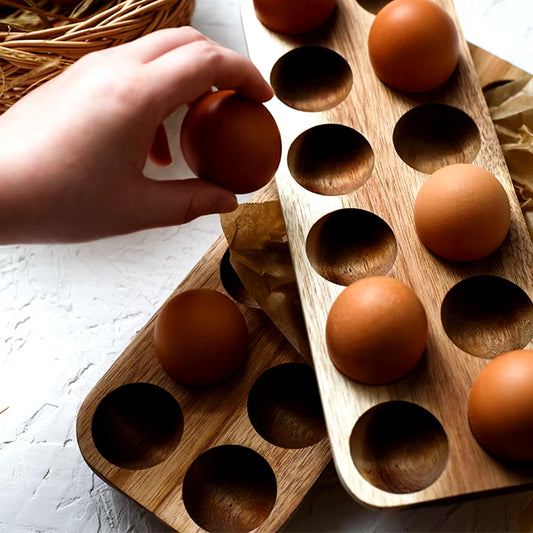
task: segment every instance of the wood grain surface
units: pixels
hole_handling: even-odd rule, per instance
[[[453,76],[441,89],[413,96],[391,90],[376,78],[367,56],[366,40],[374,15],[352,0],[340,0],[331,23],[314,33],[297,37],[280,36],[264,28],[255,17],[252,0],[242,0],[242,16],[250,57],[277,90],[278,98],[268,103],[282,131],[284,154],[276,179],[328,428],[335,463],[343,485],[354,498],[373,507],[396,507],[487,491],[528,486],[533,480],[533,472],[527,468],[514,468],[493,459],[480,448],[470,433],[467,417],[468,392],[475,378],[491,357],[508,349],[532,347],[533,248],[493,126],[468,46],[462,37],[459,65]],[[343,376],[330,362],[324,336],[327,314],[334,299],[350,281],[372,274],[385,274],[401,280],[413,288],[423,302],[429,321],[429,338],[425,355],[410,375],[388,386],[363,386]],[[430,171],[453,162],[471,162],[490,171],[501,182],[510,199],[512,216],[510,233],[501,248],[489,258],[475,263],[453,264],[436,258],[418,241],[412,218],[414,197]],[[344,139],[342,125],[361,133],[373,150],[373,168],[366,181],[343,193],[309,190],[298,179],[299,164],[307,173],[312,166],[333,164]],[[474,52],[485,83],[495,81],[497,66],[481,64],[479,50]],[[352,157],[367,166],[368,149],[354,148]],[[451,0],[440,0],[441,4],[459,25]],[[338,125],[324,136],[318,134],[324,125]],[[306,144],[301,136],[315,131],[315,137]],[[316,228],[327,216],[327,232]],[[370,238],[359,237],[370,227]],[[513,68],[508,68],[503,76],[513,76]],[[290,153],[296,143],[297,158]],[[349,168],[342,180],[350,180]],[[337,135],[337,143],[327,141]],[[323,159],[316,155],[323,148]]]
[[[513,205],[513,235],[498,257],[475,268],[454,269],[441,265],[421,249],[410,230],[397,228],[409,224],[407,208],[412,202],[412,194],[423,175],[398,162],[390,146],[378,141],[396,117],[415,103],[402,98],[397,109],[393,95],[386,96],[392,103],[373,120],[354,117],[348,101],[330,112],[305,114],[272,102],[284,138],[285,150],[296,135],[312,124],[342,121],[355,126],[370,139],[376,160],[374,175],[388,174],[388,164],[400,165],[404,177],[390,187],[392,193],[374,200],[372,191],[343,198],[320,198],[295,186],[283,164],[278,177],[288,221],[312,339],[326,414],[340,476],[349,493],[369,505],[396,506],[497,488],[512,488],[532,481],[528,472],[509,469],[493,460],[475,446],[465,427],[464,400],[475,373],[487,362],[456,349],[439,328],[437,303],[457,280],[478,272],[505,276],[524,287],[531,297],[526,268],[531,254],[518,210]],[[83,457],[97,475],[178,531],[276,531],[290,517],[332,456],[319,411],[300,407],[293,397],[300,396],[308,407],[314,400],[314,389],[302,359],[260,310],[238,303],[245,317],[251,337],[249,355],[244,366],[228,381],[208,389],[185,388],[165,374],[155,357],[152,336],[158,310],[92,390],[80,408],[77,423],[77,439]],[[322,325],[329,302],[340,287],[328,284],[309,267],[302,246],[304,233],[315,217],[341,206],[371,202],[374,209],[394,227],[399,250],[390,274],[414,284],[431,312],[433,325],[426,363],[413,375],[394,386],[375,389],[355,386],[334,373],[320,349]],[[394,477],[407,488],[435,474],[426,466],[438,464],[443,451],[449,450],[446,467],[437,482],[417,493],[395,494],[376,488],[354,469],[351,453],[364,457],[377,484],[381,481],[370,449],[386,455],[405,445],[405,433],[415,433],[418,426],[424,430],[420,445],[411,437],[410,446],[416,452],[402,454],[405,475]],[[469,110],[482,131],[483,147],[476,161],[489,163],[512,197],[508,175],[494,141],[468,51],[463,45],[458,85],[467,84],[470,89],[455,89],[441,99]],[[256,23],[248,0],[243,3],[244,24],[253,60],[266,74],[279,56],[300,42],[274,36]],[[170,296],[189,288],[206,287],[225,292],[219,269],[228,245],[221,236]],[[482,85],[519,76],[521,71],[471,45],[472,54]],[[364,439],[349,439],[359,414],[390,399],[410,402],[416,408],[404,410],[405,404],[396,402],[397,413],[383,412],[394,433],[379,428],[379,415],[360,424],[373,439],[372,447],[365,446]],[[377,106],[384,91],[367,72],[358,72],[360,90]],[[272,182],[256,195],[254,202],[277,198],[277,184]],[[352,17],[361,16],[364,30],[372,18],[354,4],[345,24],[356,24]],[[293,390],[292,399],[272,398],[272,391]],[[415,406],[423,406],[442,422],[438,424]],[[342,50],[343,34],[335,31],[334,41]],[[402,210],[405,218],[395,219],[393,214]],[[327,36],[320,33],[319,42],[328,43]],[[464,105],[464,91],[468,92],[468,106]],[[380,126],[372,137],[372,124]],[[309,303],[319,312],[310,314]],[[447,437],[443,439],[440,427],[444,426]],[[341,14],[348,6],[340,2]]]

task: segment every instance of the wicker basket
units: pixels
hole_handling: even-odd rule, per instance
[[[195,0],[82,0],[72,4],[59,3],[59,0],[0,0],[0,65],[2,77],[0,81],[0,114],[27,92],[58,74],[77,59],[90,52],[127,42],[158,29],[190,24],[195,5]]]

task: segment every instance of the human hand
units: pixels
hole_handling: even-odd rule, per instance
[[[126,44],[84,56],[60,75],[26,95],[0,117],[0,243],[63,242],[83,241],[150,228],[184,223],[204,214],[234,210],[237,204],[234,194],[216,185],[197,178],[167,181],[155,181],[145,176],[143,171],[148,158],[160,165],[170,164],[171,158],[163,122],[180,106],[192,102],[214,87],[233,89],[245,97],[262,103],[272,97],[273,91],[248,59],[207,39],[195,30],[187,27],[161,30]]]

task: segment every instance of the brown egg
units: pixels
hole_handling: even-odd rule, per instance
[[[238,194],[252,192],[264,186],[273,178],[281,158],[281,137],[275,120],[264,105],[241,97],[231,90],[223,90],[209,93],[191,105],[183,120],[180,139],[183,156],[193,173],[200,178],[216,183]]]
[[[236,371],[246,357],[248,346],[248,330],[243,315],[235,303],[228,297],[214,290],[201,288],[189,290],[179,293],[167,302],[160,311],[156,319],[154,331],[154,342],[156,354],[166,372],[182,383],[193,386],[209,386],[224,380]]]
[[[504,461],[533,461],[533,350],[518,350],[505,353],[490,361],[479,374],[470,391],[468,410],[468,417],[471,430],[478,442],[487,452]]]
[[[433,253],[452,261],[474,261],[484,258],[497,250],[504,240],[508,232],[510,224],[510,209],[508,197],[503,187],[495,177],[485,170],[471,164],[456,164],[444,167],[432,174],[421,187],[416,199],[414,209],[414,221],[419,238]]]
[[[326,342],[330,358],[338,370],[353,380],[366,384],[374,385],[392,382],[404,376],[413,368],[420,358],[425,348],[428,328],[426,315],[423,305],[413,290],[403,283],[393,278],[378,276],[364,278],[353,283],[344,289],[335,300],[328,314],[326,326]]]
[[[430,0],[394,0],[381,9],[376,16],[370,29],[368,41],[369,57],[376,74],[384,83],[397,90],[412,92],[420,92],[432,90],[444,84],[455,70],[459,56],[459,36],[453,20],[446,11]]]
[[[336,0],[254,0],[254,6],[257,18],[261,21],[263,25],[274,31],[285,34],[298,34],[312,31],[323,25],[330,17],[336,5]]]

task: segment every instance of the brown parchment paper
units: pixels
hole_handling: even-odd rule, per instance
[[[266,202],[241,204],[233,213],[221,215],[222,227],[229,246],[231,264],[247,291],[307,362],[312,362],[294,271],[292,265],[282,211],[278,199]],[[528,76],[487,91],[485,95],[495,127],[530,233],[533,239],[533,76]]]
[[[485,95],[491,115],[514,185],[530,234],[533,239],[533,76],[529,75],[487,91]]]
[[[230,262],[249,294],[308,363],[312,362],[294,271],[288,245],[286,230],[281,208],[279,201],[275,200],[259,203],[248,203],[240,205],[234,212],[221,215],[222,226],[230,251]]]

